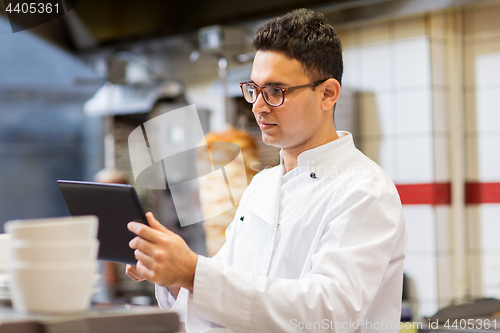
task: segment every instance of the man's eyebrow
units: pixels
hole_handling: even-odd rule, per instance
[[[287,85],[282,82],[267,82],[266,85],[273,86],[282,86]]]
[[[286,84],[282,82],[266,82],[261,86],[278,86],[283,87],[281,86],[286,86]],[[253,83],[257,85],[255,82],[256,81],[250,80],[251,83]]]

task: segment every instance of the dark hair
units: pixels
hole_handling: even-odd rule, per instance
[[[290,58],[298,60],[304,67],[313,81],[316,81],[334,77],[340,84],[343,71],[342,50],[340,38],[334,29],[328,22],[323,14],[307,9],[297,9],[283,16],[272,19],[259,28],[254,37],[252,43],[255,50],[281,52]]]

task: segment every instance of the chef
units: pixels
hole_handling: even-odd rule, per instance
[[[147,214],[149,226],[132,222],[127,227],[137,235],[129,244],[135,251],[137,266],[127,266],[127,274],[136,281],[145,279],[155,283],[158,302],[162,308],[171,308],[179,312],[188,332],[219,331],[254,332],[399,332],[403,268],[406,247],[406,233],[400,200],[393,182],[381,168],[356,149],[350,132],[336,131],[333,119],[335,105],[338,99],[343,68],[341,45],[338,35],[322,14],[302,8],[272,20],[260,27],[252,41],[256,52],[250,81],[240,83],[245,100],[253,104],[253,112],[261,130],[263,143],[281,148],[281,164],[256,175],[244,193],[233,221],[226,231],[226,243],[213,259],[196,255],[179,236],[166,229],[151,214]]]

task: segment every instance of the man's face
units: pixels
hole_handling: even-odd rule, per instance
[[[253,106],[252,110],[262,132],[262,140],[266,144],[285,149],[298,150],[302,151],[311,148],[311,144],[314,144],[315,137],[320,129],[320,124],[326,120],[320,111],[321,94],[318,90],[307,87],[285,93],[285,101],[280,107],[271,107],[264,100],[261,93]],[[259,86],[274,85],[285,88],[300,85],[313,83],[298,60],[292,59],[279,52],[265,51],[258,51],[254,59],[251,77],[252,81]]]

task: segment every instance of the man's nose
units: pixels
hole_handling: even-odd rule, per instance
[[[262,93],[260,93],[257,98],[257,99],[254,104],[253,102],[252,111],[255,114],[265,113],[268,113],[272,111],[271,106],[266,103],[263,97]]]

